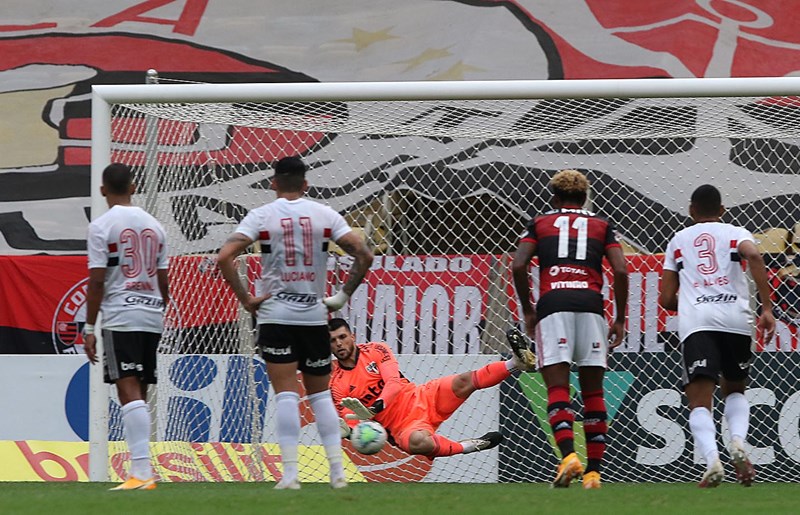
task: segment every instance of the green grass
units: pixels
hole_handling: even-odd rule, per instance
[[[0,513],[5,515],[30,514],[62,515],[121,514],[191,515],[298,514],[326,515],[367,513],[380,515],[403,514],[427,514],[446,515],[494,514],[513,515],[526,513],[563,514],[643,514],[647,515],[711,513],[728,514],[764,514],[797,513],[800,505],[800,488],[793,484],[757,484],[748,489],[728,482],[713,490],[700,490],[693,484],[605,484],[601,490],[583,491],[578,483],[567,490],[553,490],[543,484],[352,484],[346,489],[333,491],[325,484],[305,484],[300,491],[273,491],[272,484],[234,483],[163,483],[155,491],[108,492],[109,484],[69,483],[8,483],[0,483]]]

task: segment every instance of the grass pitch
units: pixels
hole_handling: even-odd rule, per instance
[[[124,514],[190,515],[211,514],[217,515],[274,514],[354,515],[358,513],[459,515],[536,513],[553,514],[677,514],[688,515],[698,513],[745,514],[768,514],[797,513],[800,505],[800,488],[793,484],[757,484],[749,489],[728,482],[713,490],[699,490],[695,484],[605,484],[601,490],[583,491],[578,483],[567,489],[552,490],[546,484],[431,484],[359,483],[342,490],[332,490],[325,484],[304,484],[300,491],[273,491],[273,484],[233,483],[162,483],[153,491],[109,492],[110,484],[70,483],[7,483],[0,484],[0,513],[11,515],[38,514],[57,515]]]

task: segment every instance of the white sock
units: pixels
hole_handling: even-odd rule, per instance
[[[315,417],[316,423],[330,466],[330,477],[331,481],[344,477],[344,473],[339,422],[339,418],[331,396],[330,390],[326,390],[308,396],[308,400]]]
[[[287,391],[275,394],[276,408],[276,426],[277,438],[281,453],[281,459],[283,467],[283,481],[292,480],[298,477],[298,450],[300,430],[299,395],[295,392]]]
[[[131,456],[131,462],[130,475],[143,480],[147,480],[153,476],[150,460],[149,444],[150,438],[150,417],[147,406],[144,400],[135,400],[124,405],[121,409],[125,437]]]
[[[516,364],[516,360],[512,358],[513,359],[506,360],[505,363],[507,370],[512,371],[516,370],[517,368]]]
[[[724,407],[724,415],[727,421],[731,437],[731,441],[743,444],[746,439],[749,428],[749,416],[750,406],[746,397],[741,393],[732,393],[726,397]]]
[[[704,407],[699,407],[694,409],[690,412],[689,421],[690,428],[696,445],[701,455],[705,457],[708,470],[719,458],[719,452],[716,443],[716,431],[713,417],[710,411]]]

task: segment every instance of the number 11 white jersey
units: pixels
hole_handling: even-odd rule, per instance
[[[257,321],[260,325],[265,323],[310,326],[327,324],[327,309],[322,303],[327,280],[327,263],[329,242],[338,240],[351,231],[343,217],[331,208],[315,201],[303,198],[292,200],[280,198],[270,203],[250,211],[240,224],[236,231],[255,241],[259,241],[261,246],[261,273],[256,282],[256,296],[271,294],[270,298],[262,303],[257,314]]]
[[[679,273],[678,323],[681,342],[696,331],[720,331],[748,335],[752,334],[754,317],[750,304],[750,291],[738,248],[742,241],[754,241],[752,234],[744,228],[717,222],[707,222],[696,224],[678,232],[668,244],[665,257],[664,269]]]

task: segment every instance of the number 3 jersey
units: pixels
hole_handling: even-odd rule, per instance
[[[602,294],[603,282],[602,261],[607,249],[619,245],[612,224],[604,218],[579,208],[563,208],[553,210],[536,217],[528,223],[527,230],[521,241],[535,244],[539,262],[539,296],[537,304],[537,313],[539,320],[554,312],[587,312],[604,314],[604,307]]]
[[[325,292],[329,241],[337,241],[351,231],[343,217],[329,207],[314,201],[302,198],[294,200],[280,198],[270,203],[250,211],[240,224],[236,231],[255,241],[259,241],[261,248],[261,271],[256,283],[256,296],[271,294],[270,298],[262,303],[257,315],[257,323],[265,323],[299,325],[324,325],[327,321],[327,309],[321,302]]]
[[[118,331],[162,332],[164,306],[157,279],[157,269],[168,269],[168,262],[165,233],[164,229],[156,219],[139,207],[116,205],[91,223],[88,230],[88,269],[106,268],[104,295],[101,305],[103,328]]]
[[[753,333],[753,314],[749,304],[750,294],[747,280],[738,250],[740,243],[744,241],[754,241],[752,234],[743,228],[724,223],[708,222],[696,224],[678,232],[668,244],[665,256],[664,269],[678,273],[679,282],[678,309],[679,336],[682,341],[696,331],[720,331],[749,335]]]

